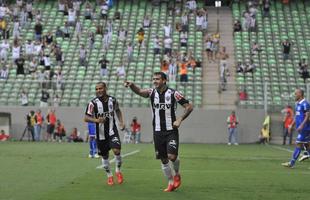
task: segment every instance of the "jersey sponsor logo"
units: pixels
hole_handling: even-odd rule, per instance
[[[154,103],[153,106],[155,109],[164,110],[170,109],[172,105],[171,104],[161,103]]]
[[[113,116],[113,112],[104,112],[102,113],[97,113],[96,117],[98,118],[101,117],[108,118],[112,118]]]

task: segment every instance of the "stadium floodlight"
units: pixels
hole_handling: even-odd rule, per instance
[[[215,7],[221,7],[222,2],[220,1],[215,1]]]

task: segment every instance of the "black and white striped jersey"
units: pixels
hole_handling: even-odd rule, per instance
[[[110,136],[112,136],[119,133],[118,132],[117,127],[115,121],[115,110],[118,109],[118,103],[114,97],[110,96],[108,96],[108,100],[105,102],[100,98],[97,97],[90,101],[87,106],[85,114],[89,116],[97,118],[100,117],[104,117],[106,121],[104,122],[106,123],[102,124],[96,123],[96,136],[99,140],[103,140]]]
[[[162,93],[161,93],[155,89],[149,89],[149,97],[151,100],[151,106],[153,114],[153,128],[154,132],[167,131],[173,130],[173,123],[176,119],[176,113],[177,103],[181,104],[182,105],[186,103],[189,103],[189,101],[185,99],[183,95],[179,92],[173,89],[169,88],[168,88]]]

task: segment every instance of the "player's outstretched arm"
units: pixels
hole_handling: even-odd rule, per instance
[[[193,110],[193,105],[190,103],[186,103],[182,105],[184,108],[184,114],[178,118],[176,119],[178,120],[174,121],[173,125],[174,127],[179,128],[179,125],[180,127],[182,121],[188,117]]]
[[[105,122],[105,118],[103,117],[96,118],[86,115],[85,114],[84,121],[87,122],[100,123],[104,123]]]
[[[135,85],[133,82],[125,81],[124,84],[125,87],[129,87],[133,92],[145,98],[149,97],[149,90],[147,89],[142,89]]]

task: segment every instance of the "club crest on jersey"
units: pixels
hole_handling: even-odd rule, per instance
[[[166,101],[170,101],[171,97],[170,99],[170,96],[167,96],[166,99]]]
[[[171,104],[161,103],[156,103],[152,106],[156,109],[163,110],[170,109],[171,108]]]

